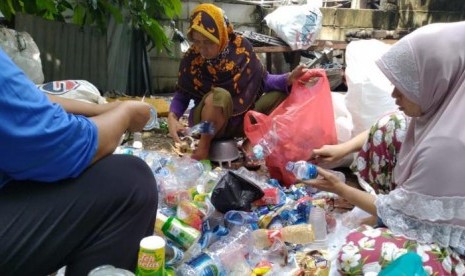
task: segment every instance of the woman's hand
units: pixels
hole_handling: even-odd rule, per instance
[[[319,190],[331,192],[336,194],[342,198],[346,199],[350,203],[358,207],[374,216],[377,216],[377,212],[376,207],[374,203],[376,198],[376,196],[361,190],[353,187],[343,182],[335,175],[327,170],[320,168],[322,167],[317,166],[317,169],[319,176],[317,179],[308,180],[304,180],[303,183],[311,186]]]
[[[313,152],[312,156],[312,160],[319,165],[324,165],[332,163],[340,160],[345,157],[348,153],[350,153],[344,144],[338,144],[336,145],[325,145],[318,149],[314,149]]]
[[[181,143],[181,141],[179,137],[178,132],[184,129],[184,127],[179,121],[176,115],[172,112],[171,111],[168,115],[168,119],[167,121],[170,135],[176,143]]]
[[[317,167],[318,175],[320,176],[315,179],[309,180],[304,180],[303,183],[307,185],[309,185],[319,190],[330,192],[340,195],[342,194],[343,190],[343,189],[348,186],[343,182],[334,174],[318,166]]]
[[[293,84],[295,80],[299,79],[302,75],[304,75],[307,70],[308,70],[305,66],[305,65],[300,64],[302,65],[299,65],[295,68],[292,71],[289,75],[287,80],[287,84],[290,85],[292,85]]]

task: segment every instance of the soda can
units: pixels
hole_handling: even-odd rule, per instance
[[[155,236],[151,236],[143,238],[140,243],[140,249],[138,255],[138,260],[136,272],[136,276],[163,276],[165,273],[164,269],[165,265],[165,248],[166,242],[162,237],[153,235]]]

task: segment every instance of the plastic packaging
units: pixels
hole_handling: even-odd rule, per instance
[[[205,171],[204,165],[199,161],[196,160],[189,157],[185,157],[175,161],[175,165],[170,168],[174,175],[182,186],[188,187],[192,187],[200,177]]]
[[[137,149],[141,149],[143,148],[142,133],[140,132],[134,132],[133,135],[133,142],[132,147],[136,148]]]
[[[202,252],[201,254],[181,265],[176,269],[176,275],[190,276],[205,275],[226,275],[222,268],[220,261],[213,255],[208,253]]]
[[[279,188],[273,187],[269,187],[271,188],[267,188],[263,189],[264,195],[263,197],[258,200],[254,201],[252,204],[255,206],[274,205],[276,205],[280,203],[280,199],[281,195]]]
[[[286,226],[281,229],[274,230],[264,229],[258,229],[252,232],[252,236],[254,243],[257,248],[264,248],[268,247],[272,245],[275,239],[279,239],[285,242],[296,244],[306,244],[310,243],[315,240],[314,233],[312,225],[308,224],[298,224],[294,225]]]
[[[136,276],[155,275],[164,275],[165,271],[165,249],[166,243],[164,239],[159,236],[154,235],[143,238],[140,243],[140,247],[138,255],[138,260],[136,272]]]
[[[144,127],[143,130],[147,131],[151,130],[155,128],[160,128],[160,124],[158,120],[157,111],[152,105],[150,108],[150,118],[149,120]]]
[[[176,218],[172,216],[168,217],[158,211],[157,213],[155,225],[155,230],[157,233],[165,236],[186,250],[190,248],[193,244],[197,242],[201,235],[199,231]]]
[[[238,227],[227,236],[215,242],[206,250],[178,267],[176,271],[176,275],[192,276],[203,275],[247,275],[251,270],[244,257],[248,252],[247,248],[250,230],[248,227]]]
[[[326,211],[322,208],[315,206],[311,209],[309,217],[309,223],[312,225],[314,233],[314,237],[316,241],[322,241],[326,240],[327,236],[327,228],[326,215]]]
[[[294,161],[289,161],[286,165],[286,170],[292,172],[296,178],[296,179],[301,180],[305,180],[314,179],[318,177],[318,173],[316,167],[316,166],[309,162],[302,160],[298,160],[300,161],[292,162]],[[345,176],[343,172],[332,170],[327,170],[330,172],[336,176],[337,176],[337,178],[343,182],[345,182]]]
[[[215,130],[213,125],[212,123],[207,121],[204,121],[189,128],[184,129],[181,133],[187,136],[190,136],[204,134],[208,134],[212,135],[215,134]]]
[[[301,161],[292,162],[294,161],[289,161],[286,165],[286,170],[292,172],[294,175],[298,180],[302,180],[315,179],[318,175],[318,173],[315,165],[312,164],[303,160],[299,160]]]
[[[273,128],[269,131],[269,132],[262,137],[253,147],[252,150],[253,154],[253,158],[258,159],[256,160],[261,160],[263,159],[272,153],[276,148],[278,138],[276,133]]]
[[[112,265],[104,265],[96,267],[89,272],[88,276],[134,276],[135,274],[127,270],[119,268],[117,268]]]

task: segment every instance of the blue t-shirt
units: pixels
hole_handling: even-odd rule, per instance
[[[60,105],[50,102],[47,96],[37,88],[33,82],[20,70],[0,48],[0,188],[10,179],[23,180],[34,180],[48,182],[78,176],[90,163],[96,152],[98,144],[98,131],[96,125],[89,119],[83,116],[70,114],[65,111]]]

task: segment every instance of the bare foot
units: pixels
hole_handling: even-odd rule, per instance
[[[198,148],[192,153],[191,158],[197,160],[204,160],[208,159],[209,155],[209,151],[202,150]]]
[[[192,158],[196,160],[205,160],[209,158],[209,151],[211,142],[213,138],[211,135],[201,135],[201,137],[198,144],[191,157]]]
[[[259,170],[261,166],[259,161],[254,159],[252,151],[252,146],[249,140],[247,139],[246,138],[242,144],[241,150],[243,154],[244,159],[244,163],[243,164],[246,169],[253,171]]]

